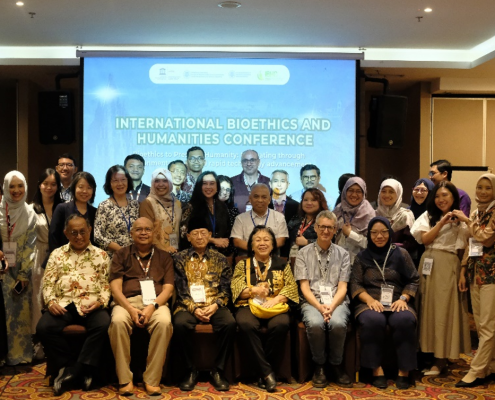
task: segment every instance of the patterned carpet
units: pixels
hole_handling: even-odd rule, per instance
[[[472,389],[456,389],[454,386],[467,368],[467,360],[463,360],[451,365],[447,374],[436,377],[422,377],[416,381],[416,387],[403,391],[397,390],[392,381],[389,381],[390,386],[384,391],[362,383],[355,384],[353,388],[344,389],[332,384],[324,389],[314,389],[310,383],[300,384],[281,384],[276,393],[269,394],[256,386],[240,383],[233,386],[229,392],[220,393],[215,391],[209,383],[205,382],[199,383],[193,392],[186,393],[182,392],[176,387],[162,386],[162,399],[172,399],[176,398],[210,400],[245,399],[282,400],[282,399],[299,400],[333,399],[337,400],[352,399],[372,399],[376,400],[395,399],[442,399],[446,400],[495,399],[495,381],[489,381],[483,386]],[[10,367],[4,368],[0,377],[0,400],[48,399],[55,398],[51,387],[48,387],[48,381],[44,377],[46,365],[44,363],[31,367]],[[117,394],[114,387],[108,386],[101,389],[88,392],[76,391],[65,393],[59,398],[65,400],[103,400],[126,399]],[[137,387],[134,395],[128,399],[152,399],[143,391],[143,387]],[[161,399],[157,395],[154,399]]]

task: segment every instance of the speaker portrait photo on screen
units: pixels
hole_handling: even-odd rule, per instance
[[[316,165],[310,164],[306,164],[301,168],[300,173],[300,178],[303,188],[298,191],[294,192],[290,195],[293,199],[297,201],[301,201],[303,193],[308,189],[313,188],[317,188],[323,192],[326,192],[326,190],[320,183],[320,169]]]
[[[206,163],[204,150],[201,147],[195,146],[187,149],[187,158],[186,162],[187,168],[187,172],[185,181],[182,185],[182,190],[190,196],[191,196],[198,176],[202,173],[204,165]]]
[[[124,161],[124,166],[129,173],[131,177],[133,182],[133,186],[132,190],[127,195],[130,200],[136,200],[140,203],[149,195],[150,191],[150,187],[146,185],[142,182],[142,178],[144,174],[145,170],[145,161],[143,157],[137,154],[131,154],[126,157]]]

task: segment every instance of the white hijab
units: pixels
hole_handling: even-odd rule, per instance
[[[394,179],[385,179],[380,186],[380,193],[384,187],[389,187],[393,189],[397,195],[397,199],[394,205],[390,206],[386,206],[381,203],[380,194],[378,196],[378,207],[375,215],[385,217],[390,221],[392,230],[395,232],[399,231],[407,226],[411,228],[415,221],[414,215],[411,210],[401,207],[403,191],[401,183]]]
[[[8,214],[10,217],[10,226],[14,228],[10,240],[15,241],[25,233],[30,226],[34,223],[35,215],[34,211],[26,204],[27,192],[27,184],[24,175],[18,171],[11,171],[5,175],[3,186],[4,195],[0,204],[0,228],[3,242],[5,242],[9,240],[8,233],[7,208],[8,205]],[[9,188],[11,181],[15,176],[23,182],[25,189],[25,193],[21,200],[15,202],[12,199]]]

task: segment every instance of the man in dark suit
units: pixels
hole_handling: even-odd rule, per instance
[[[284,170],[276,170],[272,172],[270,183],[270,187],[272,191],[272,199],[273,209],[280,212],[284,214],[286,222],[288,223],[292,217],[296,215],[298,211],[299,203],[286,195],[287,190],[290,184],[289,179],[288,173]]]

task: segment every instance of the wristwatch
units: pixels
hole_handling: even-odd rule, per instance
[[[157,309],[158,309],[160,305],[156,302],[154,302],[154,308]]]
[[[407,304],[408,301],[406,296],[402,295],[401,295],[399,299],[405,301]]]

